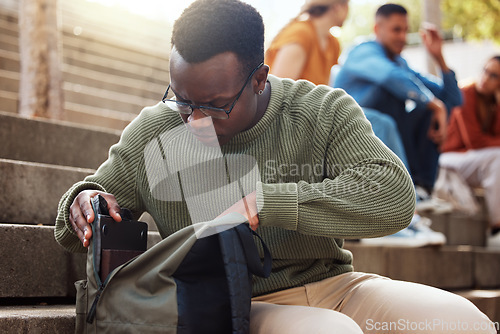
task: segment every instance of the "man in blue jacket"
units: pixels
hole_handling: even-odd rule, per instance
[[[435,29],[429,27],[422,36],[425,47],[442,70],[442,79],[425,77],[411,69],[401,55],[406,42],[408,27],[407,11],[401,5],[387,4],[377,9],[375,29],[376,40],[360,44],[350,52],[335,81],[335,86],[345,89],[366,111],[367,117],[373,124],[375,134],[380,133],[381,140],[391,130],[376,127],[387,122],[377,122],[379,118],[387,117],[383,113],[392,117],[396,123],[403,143],[414,183],[431,192],[435,179],[439,154],[438,149],[445,137],[447,116],[452,107],[462,104],[462,97],[453,71],[448,68],[442,53],[442,41]]]

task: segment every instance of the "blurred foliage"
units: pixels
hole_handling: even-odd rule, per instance
[[[443,28],[453,29],[455,35],[465,38],[482,40],[486,39],[490,39],[500,44],[500,0],[441,0],[441,7],[443,14]]]
[[[388,2],[383,0],[360,0],[355,2],[351,0],[348,20],[344,23],[340,37],[342,45],[347,46],[360,40],[364,39],[373,34],[373,30],[375,13],[380,6]],[[408,16],[410,27],[410,33],[414,32],[418,32],[420,25],[422,14],[422,1],[408,0],[393,0],[392,3],[400,4],[406,8],[408,12]]]

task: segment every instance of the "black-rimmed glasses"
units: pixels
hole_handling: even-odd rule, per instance
[[[255,67],[246,80],[243,86],[232,103],[229,109],[225,109],[221,108],[206,106],[195,105],[184,102],[166,98],[170,89],[170,83],[162,99],[162,103],[163,102],[171,109],[179,113],[184,114],[191,115],[194,109],[198,109],[205,115],[217,119],[228,119],[229,115],[243,92],[249,81],[254,74],[258,69],[264,65],[264,63],[260,63],[257,67]]]

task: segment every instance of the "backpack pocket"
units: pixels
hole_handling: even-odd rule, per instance
[[[76,316],[75,333],[79,334],[87,332],[87,324],[86,319],[88,307],[87,280],[80,280],[75,282],[76,294]]]

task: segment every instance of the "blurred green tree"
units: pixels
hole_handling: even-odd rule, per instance
[[[464,38],[477,39],[481,40],[488,39],[495,41],[496,43],[500,43],[500,0],[442,0],[441,7],[443,14],[443,28],[453,29],[454,34]]]

